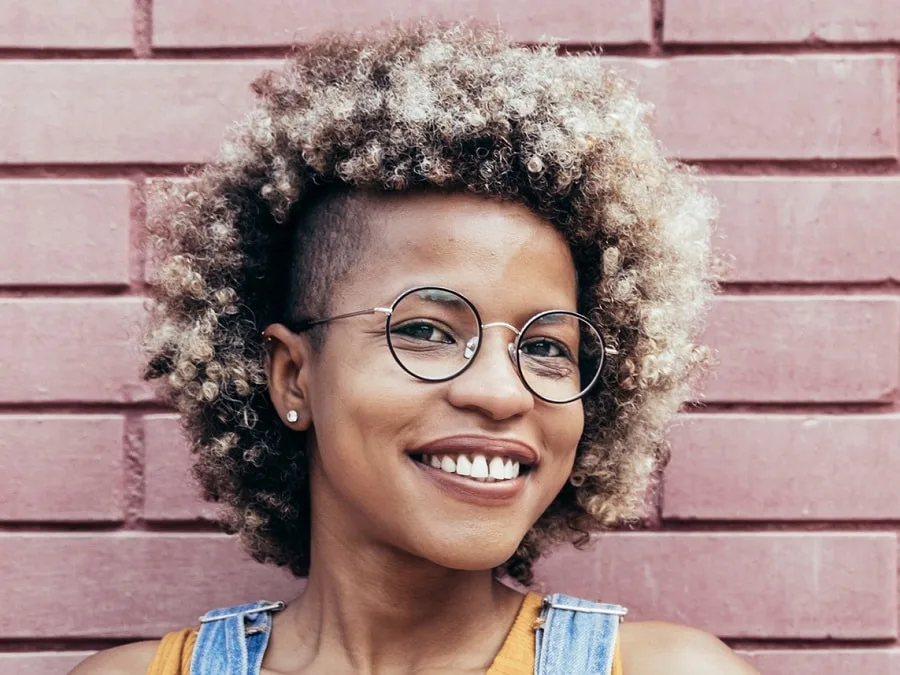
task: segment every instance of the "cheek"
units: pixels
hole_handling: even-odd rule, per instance
[[[568,404],[556,410],[551,409],[544,425],[544,447],[548,456],[553,461],[555,481],[560,489],[570,473],[573,466],[577,448],[584,429],[584,420],[583,407],[579,404]]]
[[[362,358],[360,349],[344,350],[345,357],[334,358],[335,351],[324,353],[314,369],[310,384],[312,419],[319,447],[328,449],[329,454],[343,455],[352,452],[356,454],[361,448],[384,449],[393,445],[404,426],[421,414],[422,396],[416,389],[417,382],[407,382],[390,356],[377,352]],[[377,458],[367,454],[354,460],[366,462]]]

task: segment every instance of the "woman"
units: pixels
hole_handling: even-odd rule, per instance
[[[521,594],[498,579],[531,583],[533,564],[549,546],[640,517],[651,475],[664,463],[663,426],[689,394],[689,383],[706,354],[693,340],[713,290],[709,248],[710,204],[685,171],[665,160],[644,123],[645,106],[594,58],[559,58],[551,51],[513,48],[494,32],[421,26],[367,38],[333,37],[294,51],[284,72],[264,75],[254,86],[262,102],[223,151],[188,187],[168,190],[149,218],[163,257],[147,339],[149,378],[162,377],[192,442],[196,476],[255,558],[309,578],[304,593],[290,603],[261,602],[211,611],[200,624],[153,641],[117,647],[89,658],[73,673],[177,675],[223,673],[679,673],[724,675],[755,672],[716,639],[695,629],[659,623],[621,622],[625,609],[558,595]]]

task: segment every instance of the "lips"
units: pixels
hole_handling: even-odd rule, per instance
[[[513,504],[524,492],[530,478],[529,473],[540,462],[540,456],[531,446],[519,440],[479,435],[456,435],[435,440],[414,448],[407,453],[421,474],[446,494],[475,505],[492,506]]]

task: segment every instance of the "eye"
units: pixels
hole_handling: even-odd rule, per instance
[[[567,348],[562,343],[546,338],[536,338],[520,346],[522,353],[529,356],[541,358],[567,358],[571,359],[571,354]]]
[[[437,343],[450,344],[454,344],[454,339],[446,330],[442,329],[434,324],[424,320],[413,320],[392,328],[392,334],[406,337],[411,339]]]

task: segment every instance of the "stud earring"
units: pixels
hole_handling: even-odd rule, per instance
[[[286,417],[288,422],[293,423],[298,422],[299,415],[297,411],[292,409],[288,411]]]

